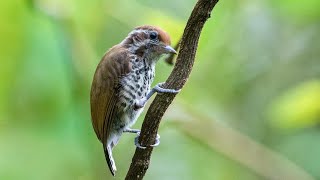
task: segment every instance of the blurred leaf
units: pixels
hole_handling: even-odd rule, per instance
[[[8,110],[7,108],[8,104],[8,95],[12,89],[16,75],[17,67],[24,59],[22,58],[25,51],[27,37],[24,31],[28,17],[23,1],[17,0],[11,0],[9,1],[0,1],[0,58],[0,81],[1,85],[0,90],[0,122],[6,120],[7,122],[7,118]]]
[[[300,128],[304,128],[316,125],[320,119],[320,81],[316,80],[305,82],[296,87],[287,91],[281,96],[275,99],[273,103],[271,104],[269,113],[271,122],[274,126],[281,128],[288,129]]]

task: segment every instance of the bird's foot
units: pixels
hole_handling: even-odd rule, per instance
[[[146,147],[145,146],[141,146],[139,143],[139,140],[140,132],[137,132],[137,137],[135,139],[135,143],[136,147],[140,148],[141,149],[146,149]],[[158,133],[154,144],[149,146],[154,147],[155,147],[159,145],[160,143],[160,136]]]
[[[137,110],[144,107],[148,99],[147,98],[143,98],[141,99],[136,101],[134,105],[134,109]]]
[[[180,92],[181,90],[182,89],[177,90],[173,89],[167,89],[160,87],[164,84],[166,83],[164,82],[160,83],[158,83],[154,88],[154,90],[158,93],[171,93],[176,94]]]

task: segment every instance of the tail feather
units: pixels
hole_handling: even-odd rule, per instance
[[[115,162],[112,156],[111,146],[110,148],[110,146],[106,146],[105,148],[104,146],[104,150],[105,158],[107,162],[109,168],[113,176],[115,176],[116,168]]]

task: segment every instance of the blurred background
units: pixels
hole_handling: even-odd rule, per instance
[[[160,126],[161,145],[154,149],[150,167],[144,179],[161,180],[192,180],[196,179],[211,180],[310,179],[320,179],[320,50],[320,0],[307,0],[302,2],[297,0],[246,0],[242,1],[220,0],[204,28],[201,36],[195,64],[190,78],[185,86],[165,115]],[[159,25],[171,35],[173,44],[177,43],[182,34],[186,22],[196,2],[195,0],[120,0],[116,1],[98,0],[1,0],[0,5],[0,175],[2,180],[73,179],[87,180],[94,179],[123,179],[127,173],[135,148],[133,143],[134,135],[127,134],[122,136],[118,146],[113,150],[118,170],[116,178],[112,178],[105,161],[102,147],[95,135],[90,121],[89,93],[93,74],[98,63],[106,50],[118,43],[136,26],[146,24]],[[157,66],[155,83],[165,81],[173,67],[160,60]],[[144,113],[134,127],[140,129]]]

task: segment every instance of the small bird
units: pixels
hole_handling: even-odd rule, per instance
[[[103,145],[106,160],[109,168],[113,176],[115,176],[116,168],[112,154],[112,150],[117,143],[123,132],[137,133],[138,135],[135,139],[136,146],[140,148],[145,148],[138,143],[138,137],[141,130],[129,129],[134,124],[141,113],[147,101],[155,92],[162,93],[178,93],[180,90],[169,89],[165,89],[161,87],[163,83],[159,83],[155,87],[151,89],[151,84],[153,81],[155,73],[155,66],[161,55],[171,53],[176,54],[176,51],[169,45],[171,44],[169,35],[159,27],[153,26],[145,25],[136,28],[128,34],[128,36],[119,44],[114,46],[107,51],[98,65],[93,78],[90,97],[91,113],[91,117],[94,130],[98,138]],[[153,146],[159,145],[159,135],[156,141]]]

